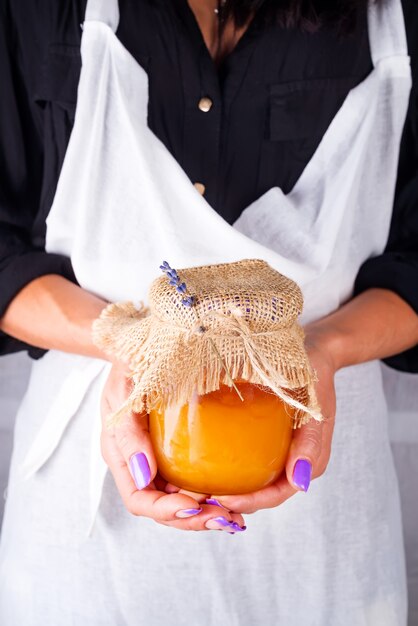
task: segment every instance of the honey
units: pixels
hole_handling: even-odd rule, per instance
[[[269,390],[244,382],[235,382],[244,400],[242,401],[234,389],[224,385],[217,391],[201,396],[195,395],[189,403],[181,406],[170,405],[163,411],[152,410],[149,417],[150,432],[160,474],[167,481],[181,488],[200,493],[219,495],[247,493],[264,487],[275,481],[284,469],[293,431],[293,410]]]

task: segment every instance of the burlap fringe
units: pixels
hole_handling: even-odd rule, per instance
[[[125,404],[108,419],[110,424],[117,423],[126,411],[130,410],[140,413],[162,408],[168,404],[186,404],[197,390],[199,396],[217,390],[222,384],[231,386],[231,380],[244,380],[268,388],[295,409],[294,416],[294,427],[298,428],[313,418],[319,421],[323,419],[317,402],[314,385],[315,376],[307,361],[294,364],[289,357],[292,339],[297,343],[303,342],[303,331],[298,325],[284,331],[252,333],[248,325],[243,319],[239,310],[234,310],[226,317],[213,312],[212,316],[222,317],[223,335],[218,331],[202,330],[205,320],[199,319],[191,329],[161,320],[149,314],[149,309],[142,305],[138,308],[131,302],[108,305],[93,326],[93,341],[105,352],[129,364],[132,372],[133,390]],[[263,342],[268,345],[273,362],[269,361]],[[272,347],[277,343],[277,351],[273,352]]]

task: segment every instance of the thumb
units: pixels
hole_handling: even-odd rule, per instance
[[[286,465],[286,474],[288,482],[295,488],[306,492],[309,487],[313,472],[315,471],[315,466],[321,454],[323,424],[313,419],[295,431],[292,441]]]
[[[145,413],[140,414],[129,412],[120,424],[114,427],[114,436],[118,447],[129,469],[137,488],[140,490],[148,486],[154,478],[157,472],[157,463],[155,457],[149,432],[148,415]]]

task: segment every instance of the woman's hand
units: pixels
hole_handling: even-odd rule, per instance
[[[336,405],[334,382],[335,368],[333,359],[325,341],[322,341],[322,334],[307,329],[306,339],[305,343],[309,358],[317,376],[316,390],[318,401],[325,419],[320,423],[312,419],[309,423],[296,430],[293,437],[286,465],[286,471],[272,485],[251,493],[240,495],[221,496],[216,498],[227,510],[243,513],[253,513],[259,509],[276,507],[299,491],[307,491],[311,480],[320,476],[324,473],[330,457],[331,445],[334,424]]]
[[[102,437],[103,455],[111,470],[128,510],[134,514],[148,516],[163,524],[184,529],[204,530],[207,520],[222,512],[223,522],[219,524],[231,533],[234,528],[222,526],[232,520],[242,526],[243,520],[239,513],[252,513],[259,509],[276,507],[298,491],[307,491],[311,479],[322,475],[329,461],[335,414],[334,374],[338,369],[374,359],[381,359],[414,346],[418,340],[418,317],[412,308],[394,293],[381,289],[372,289],[361,294],[330,315],[306,327],[306,346],[310,360],[318,378],[316,386],[317,395],[325,420],[321,423],[312,421],[295,432],[287,462],[286,471],[273,485],[249,494],[224,496],[210,499],[207,505],[205,495],[190,494],[167,484],[156,472],[156,465],[149,436],[146,416],[128,415],[121,425],[109,431],[104,427]],[[112,370],[103,395],[102,412],[104,417],[118,408],[126,399],[129,389],[126,372],[116,365]],[[139,479],[136,486],[132,476],[137,472],[128,469],[131,458],[138,467],[145,468],[146,479]],[[180,512],[188,509],[203,510],[194,514]],[[148,473],[150,482],[147,488],[139,489],[140,485],[148,480]],[[217,500],[225,509],[215,508]],[[192,515],[181,520],[181,515]],[[136,457],[142,452],[145,457]]]
[[[102,454],[109,467],[126,508],[134,515],[149,517],[162,524],[184,530],[225,530],[230,533],[242,531],[244,524],[243,517],[238,513],[232,514],[225,510],[221,514],[217,506],[205,503],[208,494],[194,494],[176,489],[166,483],[158,473],[148,427],[148,416],[128,412],[117,426],[108,427],[105,419],[125,402],[131,390],[131,386],[126,367],[121,364],[114,364],[111,370],[102,395],[101,408],[103,423],[101,439]]]
[[[380,359],[399,353],[416,345],[418,341],[418,317],[415,311],[395,293],[384,289],[370,289],[351,300],[329,315],[305,327],[307,352],[318,379],[316,386],[317,395],[325,420],[321,424],[312,421],[295,432],[284,475],[271,486],[250,494],[218,497],[218,501],[234,512],[251,513],[259,509],[277,506],[300,490],[306,491],[311,479],[322,475],[329,461],[335,414],[335,400],[334,375],[337,370],[375,359]]]

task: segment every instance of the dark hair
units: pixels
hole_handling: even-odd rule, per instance
[[[341,33],[347,33],[353,30],[356,24],[358,11],[366,7],[368,0],[227,0],[222,4],[222,22],[231,16],[238,27],[243,26],[247,21],[252,13],[263,12],[266,21],[278,23],[287,28],[296,28],[309,32],[315,32],[326,24],[335,28]]]

